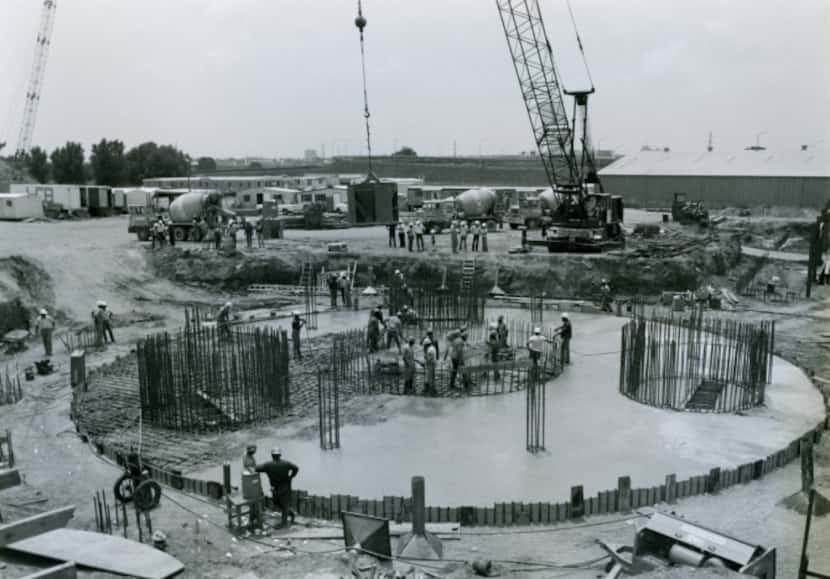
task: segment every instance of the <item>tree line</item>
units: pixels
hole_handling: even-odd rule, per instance
[[[187,175],[191,167],[191,157],[172,145],[160,145],[154,142],[145,142],[126,151],[123,141],[103,139],[92,147],[88,160],[83,145],[70,141],[49,153],[40,147],[34,147],[28,152],[18,157],[17,161],[26,167],[31,177],[40,183],[50,182],[80,184],[91,183],[115,187],[142,184],[143,179],[161,177],[182,177]],[[195,169],[200,172],[213,170],[217,167],[213,158],[199,157]]]

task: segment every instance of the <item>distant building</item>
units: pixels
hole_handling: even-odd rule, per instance
[[[197,175],[189,177],[168,177],[144,179],[142,184],[146,187],[155,187],[163,189],[178,188],[196,188],[215,189],[225,194],[235,194],[245,190],[268,187],[275,187],[297,189],[319,189],[337,185],[337,176],[322,174],[292,175],[267,175],[253,176],[245,175],[209,176]]]
[[[306,149],[304,152],[304,160],[310,163],[317,162],[319,159],[316,149]]]
[[[807,150],[779,153],[768,151],[759,151],[682,153],[678,152],[644,151],[622,157],[599,171],[604,188],[609,193],[622,195],[627,205],[662,207],[670,206],[675,192],[686,193],[688,200],[701,200],[711,208],[730,206],[746,207],[767,206],[822,207],[830,197],[830,154]]]
[[[109,186],[62,184],[13,183],[9,184],[9,193],[24,193],[38,196],[45,205],[58,208],[64,212],[81,211],[86,210],[91,216],[106,216],[113,213],[114,203],[112,190]]]
[[[0,220],[21,220],[31,218],[44,217],[43,204],[40,198],[33,194],[21,193],[0,193]]]

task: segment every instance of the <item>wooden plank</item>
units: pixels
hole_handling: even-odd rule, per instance
[[[69,506],[35,515],[0,526],[0,548],[5,547],[13,543],[60,528],[64,527],[74,515],[75,506]]]
[[[711,469],[707,478],[706,485],[706,492],[710,494],[714,494],[720,491],[721,485],[721,469],[717,467]]]
[[[494,526],[495,522],[495,510],[492,508],[485,508],[485,525],[490,527]]]
[[[585,514],[585,505],[583,489],[582,485],[572,486],[570,494],[571,498],[570,504],[571,512],[571,518],[582,518]]]
[[[6,469],[0,470],[0,491],[19,485],[21,482],[21,478],[18,469],[15,468],[11,469]]]
[[[507,526],[512,526],[514,518],[513,517],[513,503],[504,503],[504,524]]]
[[[600,491],[599,496],[599,514],[608,514],[608,499],[609,491]]]
[[[73,561],[78,565],[118,574],[146,579],[164,579],[178,573],[184,568],[181,562],[169,555],[148,545],[113,535],[70,529],[60,528],[7,545],[6,548],[25,553],[49,558],[61,561]]]
[[[552,507],[551,503],[542,503],[542,522],[545,524],[550,524],[554,521],[551,515],[551,507]]]
[[[74,562],[70,561],[59,565],[47,568],[35,573],[23,577],[23,579],[77,579],[77,570]]]
[[[678,499],[686,498],[689,494],[689,480],[684,480],[679,483]]]
[[[593,496],[589,498],[587,504],[588,508],[587,509],[587,515],[594,515],[598,514],[599,509],[598,502],[598,497]]]

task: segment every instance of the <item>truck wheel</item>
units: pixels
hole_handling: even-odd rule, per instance
[[[138,485],[135,490],[134,498],[137,508],[141,511],[147,511],[157,507],[160,501],[162,491],[159,483],[153,480],[145,480]]]
[[[145,242],[149,240],[149,235],[147,231],[145,230],[141,230],[137,232],[137,236],[139,240],[140,241]]]
[[[514,230],[518,229],[518,224],[512,223],[510,223],[510,229]]]
[[[134,496],[133,481],[129,474],[125,473],[118,478],[113,488],[115,499],[124,504],[131,502]]]
[[[184,242],[187,238],[187,230],[182,227],[174,227],[174,237],[177,242]]]

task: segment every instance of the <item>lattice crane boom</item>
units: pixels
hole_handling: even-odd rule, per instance
[[[33,61],[26,93],[23,117],[18,138],[17,153],[26,153],[30,148],[35,125],[41,90],[50,44],[56,6],[55,0],[44,0],[42,8],[40,23],[37,36]]]

